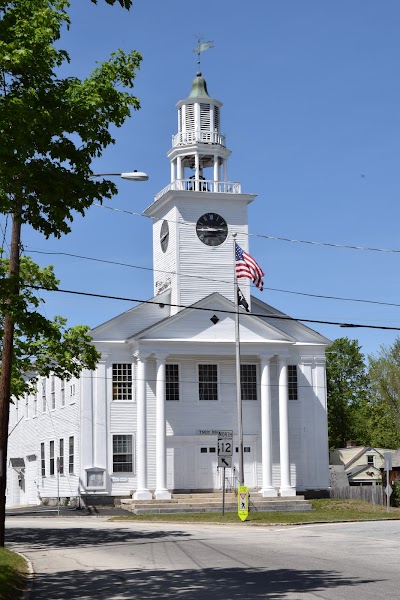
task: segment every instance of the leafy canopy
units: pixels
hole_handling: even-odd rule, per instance
[[[364,358],[357,340],[351,340],[347,338],[337,338],[326,352],[326,356],[328,415],[329,448],[344,447],[347,440],[358,438],[358,410],[361,404],[365,402],[368,394],[368,380]]]
[[[58,72],[62,64],[69,61],[68,53],[58,46],[62,28],[70,25],[67,0],[0,0],[0,135],[2,142],[0,146],[0,213],[13,213],[18,205],[21,209],[21,220],[47,236],[53,235],[58,237],[69,232],[74,211],[82,214],[94,201],[112,197],[117,191],[112,181],[90,179],[92,158],[101,156],[104,149],[115,141],[109,130],[111,124],[119,128],[134,109],[139,109],[139,101],[131,92],[136,72],[140,65],[141,55],[135,51],[128,53],[119,50],[112,54],[108,61],[98,65],[85,80],[74,77],[60,78]]]
[[[18,396],[31,389],[36,380],[36,375],[47,376],[52,372],[63,380],[78,375],[83,368],[94,369],[99,356],[91,341],[88,326],[66,327],[66,320],[58,316],[51,321],[41,314],[40,309],[44,302],[37,294],[37,288],[41,287],[51,290],[57,290],[58,283],[52,267],[41,268],[28,257],[22,257],[21,262],[19,280],[20,293],[10,298],[7,288],[9,284],[7,277],[8,269],[8,259],[0,258],[0,338],[3,339],[3,319],[5,302],[7,302],[7,311],[12,314],[15,325],[12,383],[12,394]]]

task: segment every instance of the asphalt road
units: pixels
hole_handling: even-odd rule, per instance
[[[122,599],[231,600],[238,599],[309,600],[314,599],[345,600],[373,600],[400,598],[400,521],[275,527],[253,526],[245,523],[234,525],[193,525],[107,522],[105,518],[49,518],[9,517],[6,522],[8,547],[24,553],[33,562],[35,574],[31,600],[80,599],[113,600]]]

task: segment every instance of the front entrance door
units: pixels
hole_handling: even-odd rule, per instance
[[[37,487],[37,462],[36,455],[31,455],[27,457],[26,466],[26,487],[27,503],[31,505],[37,505],[39,502]]]
[[[220,479],[218,469],[218,463],[217,446],[209,444],[201,444],[198,451],[199,469],[199,489],[220,489]]]

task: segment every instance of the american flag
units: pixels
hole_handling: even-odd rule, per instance
[[[264,275],[264,273],[260,267],[254,259],[248,254],[235,242],[236,278],[247,278],[251,279],[256,286],[262,291],[264,284],[262,278]]]

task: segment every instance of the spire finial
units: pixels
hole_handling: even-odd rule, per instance
[[[203,41],[204,39],[205,38],[201,35],[199,34],[195,36],[197,41],[197,45],[195,49],[193,49],[193,52],[196,52],[198,56],[198,62],[197,60],[198,67],[198,71],[200,74],[200,56],[201,52],[205,52],[204,51],[214,47],[213,45],[213,41]]]

